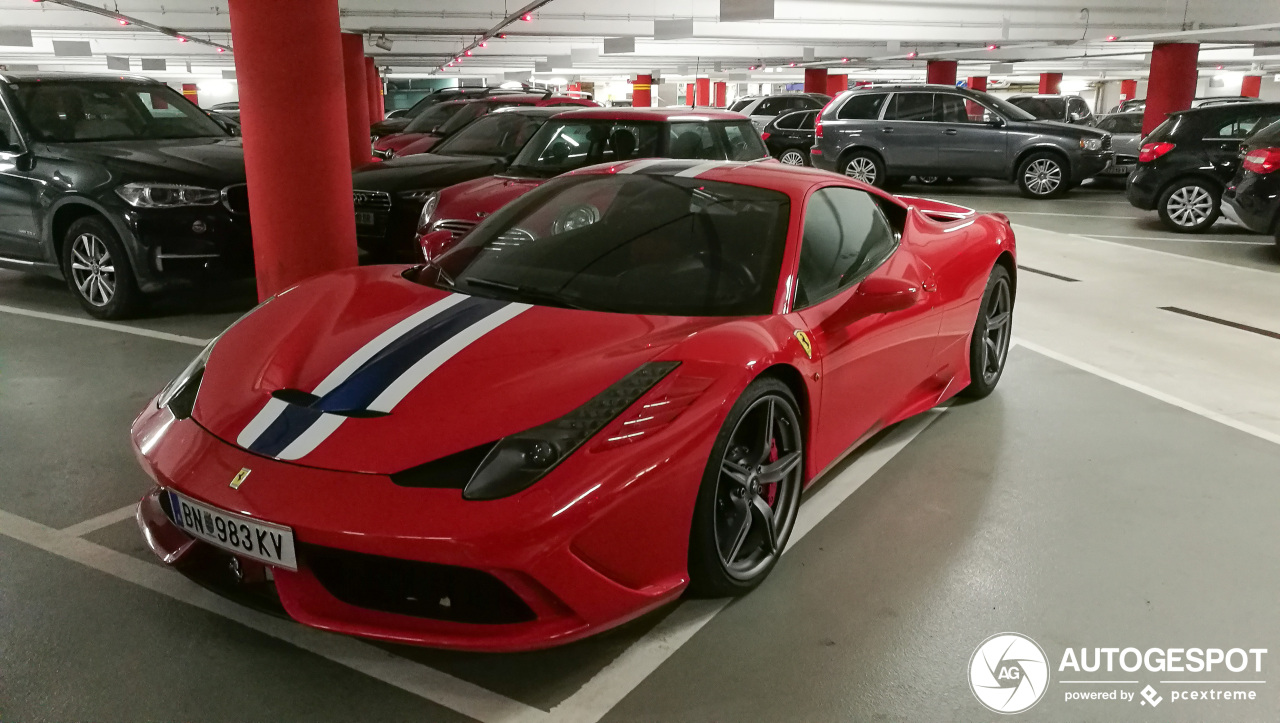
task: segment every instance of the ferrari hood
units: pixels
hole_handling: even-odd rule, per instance
[[[326,469],[385,474],[396,472],[548,422],[575,409],[642,364],[714,323],[715,319],[625,315],[529,305],[451,293],[405,280],[402,266],[353,269],[324,276],[281,294],[228,330],[212,349],[194,409],[194,420],[222,440],[260,455]]]

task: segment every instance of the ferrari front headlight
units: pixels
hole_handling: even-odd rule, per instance
[[[134,208],[171,208],[189,206],[205,206],[217,204],[221,197],[221,191],[202,187],[179,184],[142,182],[126,184],[115,189],[116,194]]]
[[[191,416],[208,359],[218,338],[215,338],[197,355],[187,367],[164,388],[157,399],[158,408],[168,408],[176,419],[185,419]]]

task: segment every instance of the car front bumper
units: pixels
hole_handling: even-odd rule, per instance
[[[1098,153],[1083,153],[1073,159],[1072,170],[1075,181],[1083,181],[1098,174],[1111,163],[1113,155],[1109,150]]]
[[[151,549],[166,563],[202,583],[233,568],[244,577],[231,583],[245,594],[267,588],[290,618],[316,628],[394,642],[479,651],[520,651],[557,645],[613,627],[677,598],[687,583],[688,533],[696,491],[713,435],[682,435],[706,438],[676,444],[691,454],[660,455],[666,460],[637,475],[608,469],[577,454],[540,483],[510,498],[480,502],[463,500],[459,489],[399,487],[386,476],[309,468],[257,456],[219,440],[191,419],[179,420],[153,404],[134,422],[133,441],[139,462],[158,485],[140,500],[136,518]],[[291,528],[298,552],[298,570],[271,569],[186,535],[167,515],[165,490],[172,489],[209,506]],[[583,493],[548,482],[561,473],[594,483]],[[230,487],[231,478],[241,469],[253,470],[237,490]],[[475,623],[476,606],[491,606],[484,623]],[[395,581],[376,571],[398,569]]]
[[[231,212],[225,204],[165,209],[136,209],[126,206],[119,211],[118,219],[140,291],[148,293],[215,280],[250,277],[254,272],[253,248],[248,214]]]

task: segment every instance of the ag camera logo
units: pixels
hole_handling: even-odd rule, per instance
[[[981,704],[995,713],[1012,714],[1026,711],[1040,701],[1046,691],[1049,680],[1049,667],[1046,654],[1034,640],[1018,633],[1006,632],[990,636],[978,646],[971,657],[968,673],[971,690]]]

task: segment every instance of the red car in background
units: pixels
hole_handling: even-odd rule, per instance
[[[500,108],[519,106],[552,107],[600,107],[599,103],[592,100],[567,96],[555,96],[547,94],[516,94],[495,96],[472,100],[451,102],[439,105],[458,106],[441,112],[449,114],[442,120],[420,116],[403,131],[382,137],[374,145],[374,156],[385,159],[428,152],[439,142],[478,118]]]
[[[628,160],[661,158],[746,161],[767,160],[770,156],[757,131],[742,114],[713,109],[661,108],[616,108],[572,111],[554,117],[532,137],[504,174],[453,185],[441,191],[433,213],[420,224],[419,235],[440,229],[452,230],[455,240],[488,215],[555,176],[590,165]]]
[[[454,249],[430,265],[353,267],[310,279],[262,304],[219,336],[143,410],[131,429],[136,456],[156,484],[140,501],[137,517],[147,543],[162,561],[211,586],[271,602],[307,626],[383,640],[474,650],[513,651],[557,645],[610,628],[691,592],[706,596],[746,595],[775,568],[795,526],[803,490],[876,431],[962,393],[977,399],[992,393],[1002,374],[1011,340],[1016,267],[1014,235],[1007,218],[932,202],[936,214],[847,177],[783,164],[693,160],[640,161],[597,166],[556,178],[490,216]]]

